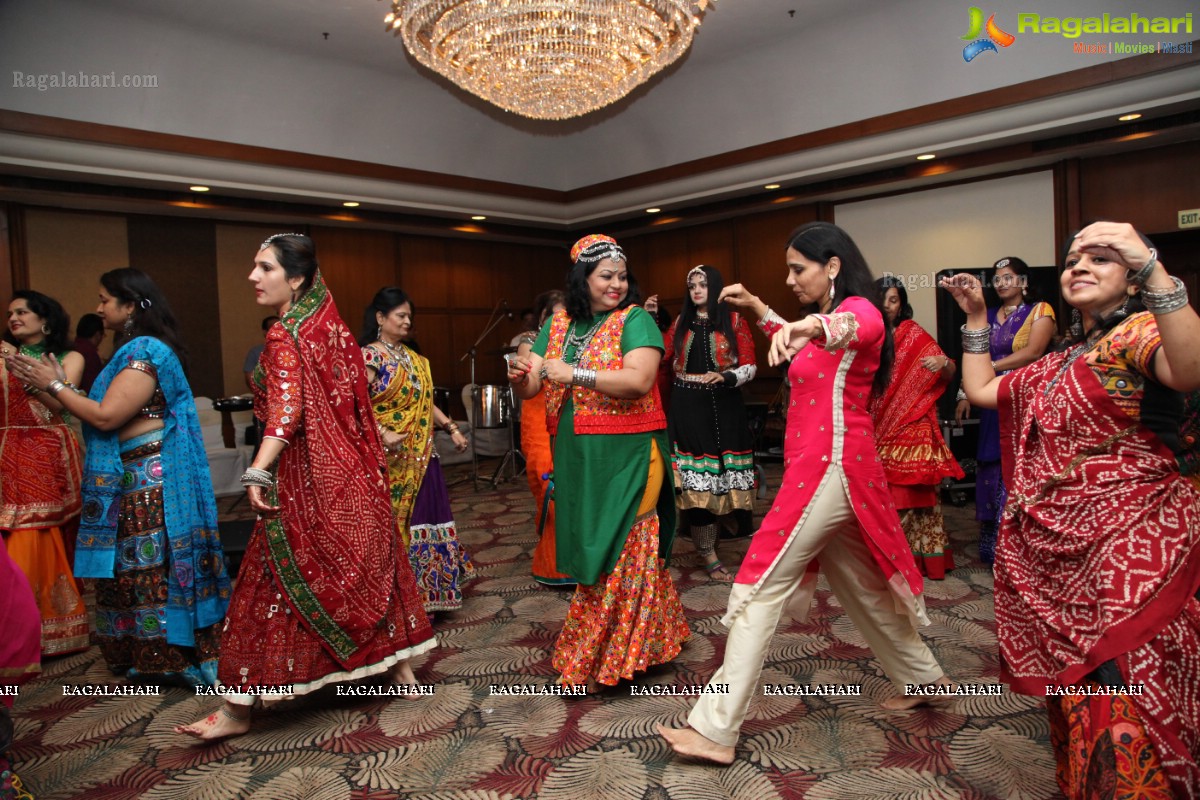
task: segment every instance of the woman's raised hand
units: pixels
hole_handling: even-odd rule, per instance
[[[939,285],[951,294],[959,306],[968,316],[987,313],[981,282],[977,276],[965,272],[942,278]]]
[[[718,299],[719,302],[725,302],[737,307],[753,307],[762,301],[751,293],[742,284],[738,283],[726,286],[722,290]]]

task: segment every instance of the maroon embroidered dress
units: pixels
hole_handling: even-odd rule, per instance
[[[1051,687],[1117,683],[1145,687],[1141,695],[1096,698],[1080,692],[1047,697],[1063,791],[1078,797],[1114,783],[1149,791],[1165,772],[1177,797],[1200,798],[1200,602],[1194,597],[1200,580],[1200,489],[1180,471],[1176,455],[1165,442],[1176,441],[1178,415],[1161,414],[1163,408],[1181,409],[1177,396],[1154,381],[1151,364],[1161,342],[1153,316],[1143,312],[1122,321],[1085,352],[1085,344],[1044,358],[1002,378],[999,396],[1005,480],[1009,490],[997,544],[995,602],[1003,678],[1018,692],[1041,696]]]
[[[817,314],[826,334],[808,344],[793,359],[788,370],[790,390],[782,485],[771,509],[765,517],[734,580],[754,587],[743,599],[747,604],[775,567],[809,510],[810,502],[825,481],[837,478],[829,466],[840,462],[847,482],[846,489],[864,540],[895,599],[898,608],[906,611],[915,625],[929,624],[922,595],[923,583],[902,530],[876,448],[875,429],[868,407],[884,337],[884,322],[877,308],[862,297],[849,297],[831,314]],[[817,572],[811,566],[791,602],[805,612],[816,588]],[[783,320],[772,312],[760,324],[769,335],[781,327]],[[722,621],[728,627],[745,606],[730,609]]]
[[[288,442],[278,460],[277,485],[267,501],[282,508],[280,515],[261,519],[252,535],[231,602],[222,639],[219,672],[221,684],[246,691],[245,704],[253,703],[253,687],[291,685],[295,694],[308,693],[324,685],[383,672],[396,663],[435,646],[392,511],[384,459],[368,394],[362,355],[318,273],[313,287],[268,332],[264,351],[255,374],[255,413],[265,426],[265,435]]]
[[[948,382],[941,372],[932,372],[923,366],[922,360],[928,357],[945,357],[944,353],[931,336],[912,320],[904,320],[894,329],[895,361],[886,391],[872,402],[871,411],[875,423],[877,448],[892,495],[901,517],[901,524],[919,566],[926,575],[939,579],[954,566],[943,522],[938,489],[943,477],[960,478],[964,475],[943,439],[936,415],[936,404]]]

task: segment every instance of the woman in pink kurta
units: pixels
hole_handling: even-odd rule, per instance
[[[724,693],[705,693],[689,716],[687,729],[659,729],[679,754],[731,764],[738,733],[757,685],[767,646],[787,600],[803,618],[815,589],[817,559],[836,596],[871,647],[899,692],[907,685],[945,682],[941,669],[915,630],[927,622],[922,595],[922,580],[904,536],[876,449],[869,400],[885,386],[893,352],[869,269],[854,243],[841,229],[828,223],[810,223],[794,231],[787,249],[788,285],[810,313],[799,322],[786,323],[740,285],[725,288],[721,299],[755,310],[765,331],[773,335],[771,364],[791,358],[787,374],[790,387],[783,482],[780,490],[739,570],[723,622],[730,627],[724,664],[709,682]],[[903,708],[915,704],[921,696],[888,698],[884,707]]]

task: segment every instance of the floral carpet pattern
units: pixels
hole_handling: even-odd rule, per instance
[[[1043,702],[1012,694],[965,697],[906,713],[885,712],[877,703],[892,691],[864,641],[827,589],[820,591],[809,623],[781,620],[761,678],[769,684],[862,684],[862,696],[756,696],[732,767],[720,768],[677,760],[653,730],[656,723],[682,724],[692,702],[684,697],[631,695],[628,683],[587,698],[493,695],[491,684],[538,685],[554,681],[549,656],[569,603],[569,591],[540,587],[528,572],[536,536],[533,504],[522,480],[474,492],[468,479],[450,488],[460,537],[473,555],[478,577],[467,588],[464,608],[434,620],[441,646],[414,662],[416,674],[436,692],[416,700],[337,696],[332,688],[258,714],[250,734],[207,747],[173,734],[172,727],[214,711],[220,701],[182,688],[163,688],[160,697],[64,697],[62,685],[112,683],[97,649],[48,662],[40,679],[22,686],[15,705],[16,741],[12,753],[18,773],[38,800],[85,798],[92,800],[383,800],[390,797],[453,800],[700,800],[715,798],[837,800],[1058,798]],[[973,508],[945,508],[960,569],[925,588],[932,625],[921,631],[949,676],[963,683],[997,683],[991,571],[977,562]],[[670,566],[694,634],[677,660],[638,677],[637,686],[703,684],[721,662],[726,634],[720,623],[729,589],[697,568],[690,542],[680,537]],[[747,540],[721,543],[722,559],[736,565],[747,547]],[[248,512],[224,502],[227,518]],[[470,476],[455,466],[449,478]]]

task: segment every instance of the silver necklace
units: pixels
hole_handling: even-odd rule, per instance
[[[419,379],[411,359],[406,348],[398,343],[394,345],[381,337],[378,340],[388,351],[396,362],[403,368],[414,385],[419,387]]]
[[[570,349],[573,353],[573,360],[564,362],[572,365],[577,364],[584,351],[605,320],[607,315],[599,317],[590,329],[581,336],[574,332],[576,323],[572,321],[564,346],[564,355]]]

